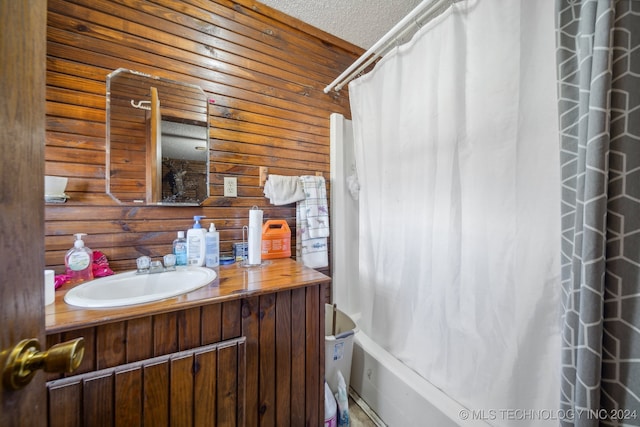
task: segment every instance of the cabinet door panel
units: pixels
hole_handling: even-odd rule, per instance
[[[322,413],[324,412],[323,394],[324,386],[324,378],[320,376],[319,366],[324,366],[324,358],[320,356],[321,352],[324,356],[324,347],[321,348],[321,336],[323,339],[324,325],[319,323],[320,315],[319,311],[320,305],[320,286],[306,288],[306,304],[305,315],[306,329],[307,333],[306,338],[306,348],[305,352],[306,356],[305,376],[306,380],[306,420],[305,424],[310,425],[321,418]],[[321,405],[318,403],[322,401],[322,412],[320,409]],[[324,338],[322,343],[324,346]]]
[[[115,386],[117,391],[114,396],[115,400],[115,427],[134,427],[142,425],[142,367],[138,366],[128,370],[117,371],[114,373],[115,377]]]
[[[242,317],[242,304],[240,300],[233,300],[223,303],[222,312],[222,339],[226,340],[238,337],[242,335],[242,324],[240,320]]]
[[[292,425],[291,420],[291,399],[292,395],[291,382],[292,347],[291,330],[291,292],[281,292],[277,294],[276,305],[276,326],[275,330],[276,370],[276,400],[275,407],[276,425],[281,426],[285,426]]]
[[[171,426],[178,427],[189,427],[193,425],[194,385],[194,381],[192,373],[194,362],[194,356],[190,354],[180,358],[171,359],[170,366],[171,383],[170,390],[171,395],[170,400],[171,404],[170,409]]]
[[[178,334],[178,320],[177,313],[174,312],[155,315],[153,318],[153,347],[155,355],[163,355],[173,353],[179,351]]]
[[[291,425],[305,425],[305,402],[307,398],[305,394],[306,387],[305,356],[306,347],[305,344],[306,337],[305,320],[305,289],[296,289],[291,292],[291,346],[292,350],[291,359],[292,392],[291,401]]]
[[[276,351],[275,338],[276,332],[275,313],[276,311],[275,306],[276,294],[268,294],[260,297],[259,318],[260,318],[259,329],[259,365],[260,426],[269,427],[275,426],[276,412],[275,414],[276,376]]]
[[[201,324],[201,345],[206,345],[222,341],[222,304],[213,304],[202,307]]]
[[[113,381],[111,375],[107,374],[104,376],[92,377],[83,382],[83,417],[85,426],[106,427],[111,427],[113,423],[114,408],[113,407]]]
[[[143,411],[143,425],[147,427],[165,426],[169,425],[169,416],[168,412],[169,406],[169,367],[167,359],[149,365],[145,365],[143,369],[143,390],[144,396],[143,400],[144,404]]]
[[[259,359],[259,301],[258,297],[251,297],[242,300],[242,333],[246,338],[246,370],[247,374],[246,385],[247,389],[246,402],[246,424],[249,426],[259,426],[259,421],[258,417],[259,413]]]
[[[121,426],[180,426],[203,425],[236,426],[244,423],[246,365],[245,356],[245,338],[239,338],[220,343],[89,373],[47,382],[49,397],[48,425],[65,427],[110,425]]]
[[[48,408],[48,417],[49,421],[48,425],[51,427],[78,427],[82,425],[81,418],[81,403],[82,383],[79,378],[74,381],[66,381],[65,384],[58,386],[48,386],[49,403]]]
[[[127,351],[126,359],[127,363],[131,363],[141,361],[153,357],[154,354],[153,349],[152,330],[153,318],[151,316],[142,318],[132,319],[127,321],[126,332]]]
[[[194,368],[195,373],[194,384],[194,394],[197,398],[198,404],[194,407],[195,417],[195,426],[202,426],[211,425],[215,424],[216,415],[217,363],[217,352],[208,351],[194,354],[195,359]]]
[[[180,311],[178,314],[178,329],[179,349],[180,351],[192,349],[201,346],[201,308],[199,307],[189,309]]]
[[[102,369],[119,365],[126,363],[126,331],[124,322],[118,322],[104,325],[101,325],[96,328],[96,369]]]
[[[238,399],[237,382],[238,358],[237,347],[228,346],[220,349],[218,353],[217,392],[218,399],[217,410],[217,420],[216,425],[221,427],[228,426],[236,426],[237,404]]]

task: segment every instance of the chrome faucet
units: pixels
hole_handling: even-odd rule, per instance
[[[163,257],[164,267],[162,261],[157,260],[153,261],[149,256],[142,256],[136,259],[137,269],[137,274],[149,274],[160,273],[168,271],[175,271],[176,258],[174,254],[168,254]]]

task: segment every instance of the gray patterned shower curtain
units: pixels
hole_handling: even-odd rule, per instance
[[[562,177],[562,248],[563,332],[561,408],[566,413],[561,425],[589,426],[606,425],[640,425],[640,0],[556,0],[556,21]]]

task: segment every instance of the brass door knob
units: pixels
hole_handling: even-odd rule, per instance
[[[17,390],[23,387],[30,382],[38,369],[42,369],[46,372],[66,373],[70,373],[77,369],[82,361],[84,353],[84,338],[79,338],[52,346],[48,351],[41,352],[39,343],[37,339],[26,339],[17,344],[11,352],[7,359],[3,372],[3,382],[5,387],[13,390]]]

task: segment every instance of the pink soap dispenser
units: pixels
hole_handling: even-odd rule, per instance
[[[88,281],[93,280],[93,273],[92,269],[93,259],[93,252],[90,248],[86,247],[81,237],[87,235],[83,233],[75,234],[76,239],[73,247],[66,253],[65,258],[66,274],[69,275],[69,284],[75,284]]]

